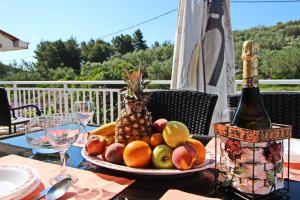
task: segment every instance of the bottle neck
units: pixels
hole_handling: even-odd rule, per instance
[[[243,59],[243,78],[242,87],[245,88],[257,88],[258,86],[258,59],[257,57],[253,57],[251,58]]]

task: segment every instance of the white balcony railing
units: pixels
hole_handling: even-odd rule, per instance
[[[98,124],[102,124],[107,122],[116,120],[116,118],[122,107],[121,100],[121,95],[119,91],[123,86],[125,82],[116,80],[114,81],[0,81],[0,87],[5,87],[6,89],[10,105],[15,107],[30,104],[35,104],[45,112],[43,113],[56,113],[71,112],[75,101],[89,99],[93,100],[96,108],[94,120],[94,123]],[[300,85],[300,80],[260,80],[260,84]],[[168,88],[170,84],[170,80],[152,80],[151,85],[167,86],[164,88]],[[30,109],[15,114],[21,117],[31,117],[36,114]],[[241,80],[236,80],[237,85],[241,84]]]

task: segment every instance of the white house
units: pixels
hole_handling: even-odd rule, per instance
[[[0,51],[21,50],[19,49],[28,49],[29,42],[25,42],[6,32],[0,29]]]

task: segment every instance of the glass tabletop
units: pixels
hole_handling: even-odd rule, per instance
[[[71,146],[67,152],[67,166],[78,168],[80,168],[84,159],[81,155],[81,148],[73,146]],[[31,147],[28,143],[25,135],[21,135],[21,136],[14,137],[6,139],[0,140],[2,143],[16,146],[31,149]],[[28,157],[30,157],[39,160],[51,162],[55,163],[59,163],[60,161],[59,155],[58,153],[50,154],[40,154],[32,150],[32,155]],[[87,131],[90,131],[96,128],[95,126],[87,126]],[[33,134],[39,134],[39,132],[34,132],[36,133],[30,133]]]
[[[194,194],[220,198],[225,199],[234,199],[232,195],[225,193],[217,193],[216,195],[212,195],[214,188],[214,169],[192,174],[185,177],[176,177],[168,179],[160,178],[138,177],[140,176],[132,177],[128,176],[128,178],[133,178],[137,181],[114,199],[149,199],[150,195],[154,199],[159,199],[168,189],[178,189],[182,191],[189,192]],[[4,156],[10,154],[16,154],[21,156],[28,157],[38,160],[55,163],[59,163],[60,161],[58,153],[52,154],[37,154],[31,150],[29,144],[27,143],[25,135],[0,140],[0,156]],[[122,176],[126,177],[128,175],[96,166],[86,161],[81,155],[81,148],[73,146],[71,146],[67,153],[67,164],[68,166],[101,173],[122,177]],[[300,187],[300,182],[290,181],[290,191],[289,193],[290,199],[297,199],[300,195],[300,190],[296,189]],[[87,130],[90,131],[96,128],[95,126],[87,126]]]

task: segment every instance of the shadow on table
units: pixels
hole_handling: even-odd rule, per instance
[[[120,177],[131,178],[137,180],[134,184],[129,187],[119,195],[119,198],[136,199],[137,195],[141,199],[158,199],[163,196],[165,192],[171,188],[176,189],[195,194],[205,196],[209,196],[214,193],[215,186],[214,171],[212,170],[204,170],[204,171],[178,175],[159,176],[147,175],[142,175],[134,174],[123,172],[102,168],[88,162],[83,162],[80,164],[80,168],[104,174]]]

